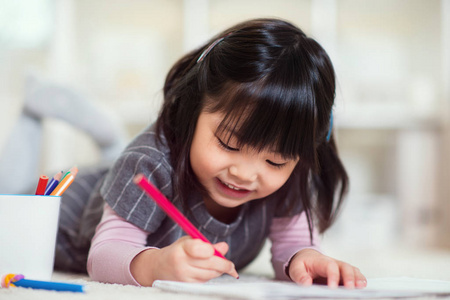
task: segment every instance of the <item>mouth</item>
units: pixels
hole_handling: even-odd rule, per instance
[[[217,180],[216,181],[220,191],[224,194],[229,197],[236,198],[242,198],[250,194],[253,191],[246,189],[240,188],[233,185],[225,182],[217,178]]]
[[[230,184],[226,183],[222,181],[221,182],[221,183],[228,187],[228,188],[239,191],[243,191],[245,189],[241,189],[234,186]]]

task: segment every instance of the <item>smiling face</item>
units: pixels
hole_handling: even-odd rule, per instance
[[[238,142],[235,136],[231,135],[226,130],[221,133],[217,130],[223,118],[222,114],[218,112],[212,113],[202,112],[198,119],[190,151],[190,162],[193,170],[198,180],[207,191],[209,196],[204,200],[208,210],[217,212],[224,211],[228,208],[234,208],[252,200],[263,198],[277,191],[288,180],[299,159],[289,160],[276,153],[264,150],[260,151],[247,147],[238,148]]]

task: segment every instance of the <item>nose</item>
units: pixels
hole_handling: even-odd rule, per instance
[[[256,180],[258,176],[256,168],[251,166],[248,164],[234,164],[229,167],[229,171],[231,175],[235,177],[239,180],[243,182],[252,182]]]

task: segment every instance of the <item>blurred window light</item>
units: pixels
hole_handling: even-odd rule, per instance
[[[58,0],[0,0],[0,48],[6,49],[17,48],[36,48],[41,47],[49,41],[52,33],[54,21],[54,2]]]

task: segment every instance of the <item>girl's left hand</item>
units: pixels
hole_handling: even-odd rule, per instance
[[[288,272],[291,279],[295,282],[304,285],[310,285],[314,282],[319,282],[326,280],[329,287],[337,287],[341,283],[347,288],[364,288],[367,284],[367,280],[362,274],[359,269],[349,264],[324,255],[313,249],[303,249],[296,254],[290,261]]]

